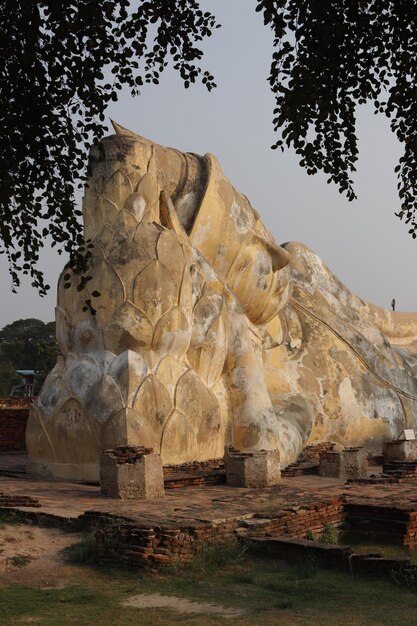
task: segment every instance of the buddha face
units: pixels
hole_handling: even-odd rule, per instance
[[[282,248],[263,240],[254,235],[249,242],[242,244],[241,249],[230,270],[226,280],[228,285],[235,293],[250,320],[257,325],[268,323],[288,301],[291,291],[291,280],[289,268],[289,254]]]

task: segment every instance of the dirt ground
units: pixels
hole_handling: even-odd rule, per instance
[[[24,525],[6,525],[0,526],[0,587],[10,586],[15,584],[46,589],[64,589],[72,584],[78,582],[78,576],[81,572],[81,568],[69,564],[62,554],[64,548],[80,540],[81,536],[77,534],[64,532],[58,529],[40,527]],[[226,617],[238,617],[246,613],[238,608],[228,608],[212,603],[205,603],[193,602],[183,598],[158,594],[140,594],[123,601],[122,606],[142,609],[153,608],[163,608],[182,613],[205,613],[216,614]]]
[[[69,545],[79,541],[80,536],[72,533],[65,533],[58,529],[50,528],[40,528],[32,525],[0,525],[0,586],[16,584],[27,585],[44,588],[63,588],[76,577],[77,568],[65,563],[60,551]]]
[[[356,578],[345,573],[286,563],[275,560],[242,556],[241,550],[225,562],[196,562],[194,569],[153,572],[139,572],[99,569],[83,565],[71,565],[62,553],[62,549],[80,540],[81,535],[29,525],[3,523],[0,527],[0,626],[19,626],[23,624],[39,624],[43,626],[91,626],[99,623],[103,626],[164,626],[173,624],[192,626],[277,626],[388,626],[415,626],[417,611],[415,591],[390,581]]]

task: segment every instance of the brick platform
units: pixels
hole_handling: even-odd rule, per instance
[[[372,540],[383,538],[383,531],[390,530],[388,539],[402,545],[413,547],[416,541],[417,499],[414,485],[402,484],[388,484],[376,485],[358,484],[344,485],[338,479],[313,476],[298,476],[284,479],[279,486],[260,489],[228,487],[224,485],[198,486],[168,490],[163,500],[125,501],[103,497],[98,486],[58,482],[45,482],[21,474],[1,477],[2,502],[0,508],[18,511],[32,523],[38,523],[64,526],[70,523],[78,528],[96,528],[100,560],[107,563],[123,563],[136,566],[166,562],[173,558],[190,559],[200,541],[225,541],[234,536],[245,538],[259,538],[283,536],[289,539],[303,540],[310,531],[317,537],[329,526],[339,528],[347,516],[349,526],[355,530],[354,518],[361,528],[370,529]],[[0,455],[0,468],[7,466],[9,473],[13,468],[12,459],[21,464],[19,455]]]
[[[309,474],[318,474],[319,470],[319,461],[321,453],[333,450],[334,446],[333,442],[320,442],[322,443],[312,444],[304,448],[296,462],[289,465],[285,468],[281,470],[282,477],[299,476]]]
[[[375,575],[379,577],[385,576],[392,579],[393,572],[405,571],[414,578],[417,574],[417,565],[413,565],[410,559],[402,556],[386,557],[382,554],[369,553],[365,554],[356,554],[349,546],[325,544],[315,541],[291,539],[286,537],[267,537],[251,540],[257,545],[263,548],[269,555],[277,558],[304,561],[309,560],[324,567],[333,567],[347,571],[351,574],[363,573]]]
[[[16,495],[12,493],[5,493],[0,490],[0,508],[18,508],[22,507],[35,508],[40,508],[41,506],[38,500],[32,497],[28,496],[20,495]]]
[[[391,484],[410,483],[417,482],[417,461],[402,462],[400,461],[384,462],[382,474],[372,475],[368,478],[354,479],[348,479],[348,483],[358,482],[364,484]]]
[[[384,463],[397,462],[402,462],[417,461],[417,440],[395,440],[393,441],[384,442],[383,447],[383,455]]]
[[[199,462],[192,462],[176,465],[167,465],[163,467],[164,477],[164,485],[165,489],[175,489],[192,486],[211,485],[224,484],[226,481],[226,472],[224,464],[224,460],[222,458]]]
[[[347,502],[345,508],[347,529],[356,535],[369,538],[378,543],[386,543],[403,546],[413,549],[417,548],[417,501],[400,502],[393,500],[387,502],[375,499],[362,497],[353,499]]]

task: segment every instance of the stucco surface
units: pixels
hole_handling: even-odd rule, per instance
[[[311,250],[297,242],[278,247],[245,196],[235,190],[213,155],[198,156],[159,146],[115,124],[116,134],[104,139],[91,156],[92,175],[87,186],[84,201],[85,236],[94,244],[91,278],[85,290],[78,292],[76,277],[66,289],[65,269],[58,286],[57,337],[61,354],[32,409],[26,433],[31,472],[76,479],[97,480],[101,449],[124,445],[144,445],[160,453],[165,464],[221,457],[226,443],[240,450],[279,450],[283,466],[293,461],[307,442],[330,440],[347,445],[363,445],[374,452],[381,449],[383,440],[395,437],[403,428],[415,426],[417,394],[417,315],[394,313],[372,306],[352,294]],[[93,317],[83,304],[90,298],[98,312]]]

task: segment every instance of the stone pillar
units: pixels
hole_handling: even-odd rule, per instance
[[[408,462],[417,461],[417,440],[394,440],[383,443],[383,461],[384,465],[391,462]]]
[[[366,450],[362,447],[353,447],[338,451],[331,450],[320,453],[319,476],[339,478],[343,480],[352,479],[358,479],[367,478],[368,474],[367,472],[368,466]]]
[[[116,448],[102,451],[100,463],[100,482],[102,494],[109,497],[124,499],[147,499],[164,497],[164,486],[163,469],[161,457],[150,449],[139,446],[121,446]]]
[[[226,482],[228,486],[242,487],[267,487],[275,485],[281,482],[280,459],[280,455],[278,450],[269,451],[263,450],[251,452],[242,452],[226,446],[225,451]]]

